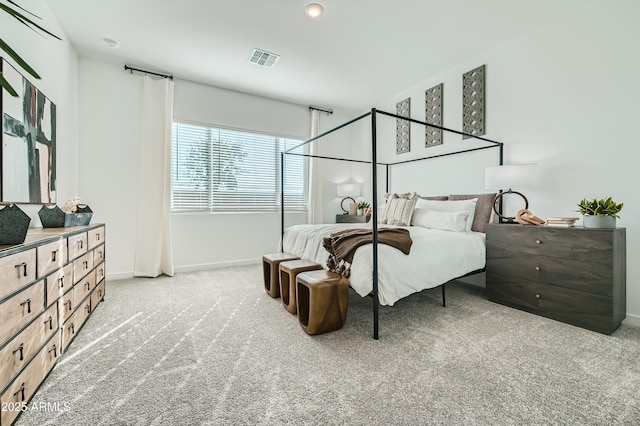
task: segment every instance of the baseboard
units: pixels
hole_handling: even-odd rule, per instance
[[[191,272],[214,269],[218,269],[237,266],[258,265],[261,261],[260,257],[255,259],[249,259],[233,261],[212,263],[193,265],[187,265],[183,266],[175,267],[175,273],[186,272]]]
[[[627,319],[623,320],[623,324],[638,327],[640,327],[640,316],[638,315],[633,315],[628,313],[626,314],[626,318]]]
[[[256,259],[248,259],[236,261],[220,262],[203,264],[179,266],[175,267],[175,273],[179,273],[201,271],[205,270],[218,269],[237,266],[258,265],[261,261],[260,257]],[[106,273],[106,280],[116,280],[129,279],[134,277],[134,271],[128,271],[126,272]]]

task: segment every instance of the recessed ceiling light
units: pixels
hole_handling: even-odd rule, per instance
[[[315,3],[311,3],[305,8],[305,12],[308,16],[313,17],[313,18],[318,17],[322,14],[324,10],[322,6],[319,4]]]
[[[103,40],[109,48],[111,48],[116,49],[120,47],[120,43],[116,41],[109,38],[104,38]]]

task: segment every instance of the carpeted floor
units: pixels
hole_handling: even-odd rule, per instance
[[[406,425],[634,425],[640,424],[640,329],[624,325],[610,337],[491,303],[484,298],[484,289],[456,282],[447,286],[447,308],[441,307],[440,289],[429,290],[401,300],[393,307],[381,307],[379,341],[372,340],[371,300],[351,292],[347,322],[344,329],[312,338],[301,330],[296,316],[286,312],[279,299],[271,299],[263,289],[261,267],[257,265],[150,279],[135,279],[107,282],[107,297],[92,316],[28,406],[50,407],[42,410],[28,409],[19,419],[17,425]]]

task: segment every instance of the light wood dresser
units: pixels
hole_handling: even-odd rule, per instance
[[[486,280],[486,292],[489,300],[605,334],[612,334],[626,317],[626,234],[624,228],[608,229],[573,227],[565,228],[542,226],[501,224],[489,224],[486,229],[487,247]]]
[[[23,245],[0,246],[0,401],[2,405],[0,416],[0,426],[11,425],[23,410],[28,409],[28,403],[89,316],[105,297],[105,224],[64,228],[30,228]]]

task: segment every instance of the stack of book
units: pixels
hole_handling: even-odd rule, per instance
[[[574,226],[576,221],[580,218],[577,217],[551,217],[547,218],[547,226],[569,227]]]

